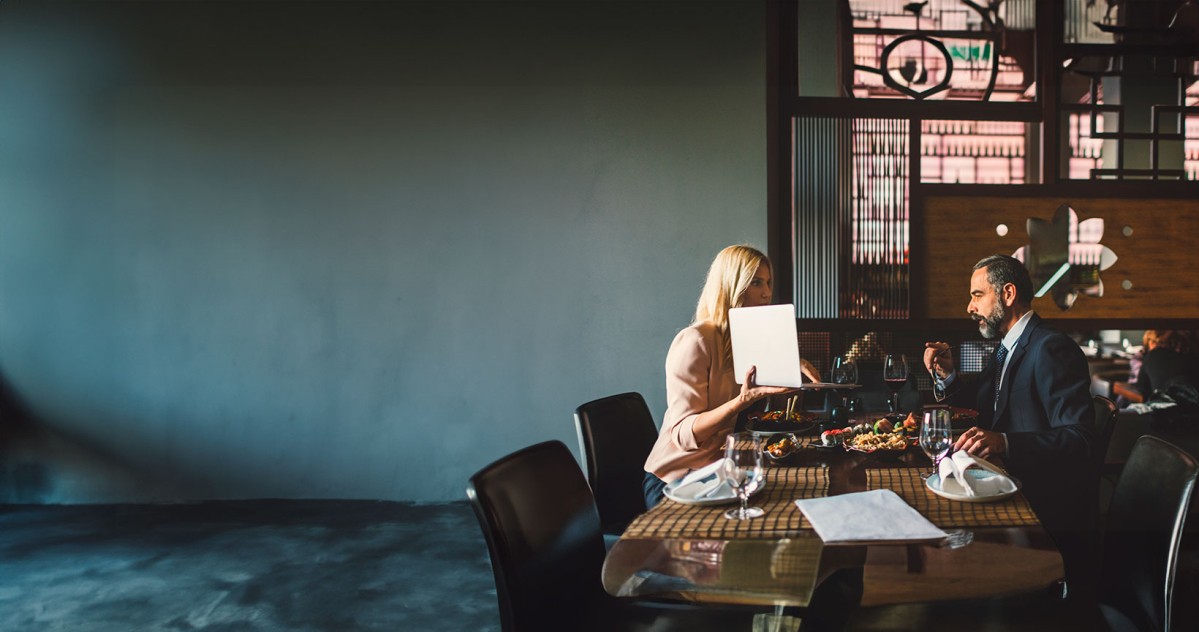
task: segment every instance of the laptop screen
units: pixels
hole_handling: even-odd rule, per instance
[[[798,388],[802,382],[802,375],[794,306],[790,304],[729,309],[729,323],[733,354],[735,378],[738,384],[743,383],[746,373],[751,366],[757,367],[756,381],[757,385]]]

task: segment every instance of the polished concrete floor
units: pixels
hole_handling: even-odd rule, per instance
[[[423,505],[362,501],[247,501],[184,505],[0,506],[0,630],[28,632],[53,630],[131,632],[155,630],[206,631],[499,630],[498,611],[486,547],[473,514],[466,503]]]
[[[461,630],[499,630],[495,591],[486,548],[475,519],[467,503],[427,505],[366,501],[241,501],[166,505],[0,505],[0,631],[29,632],[67,630],[84,632],[193,631],[278,631]],[[1067,622],[1046,620],[1035,595],[1013,602],[968,602],[859,611],[850,621],[852,630],[1084,630]],[[1188,539],[1179,571],[1177,629],[1195,629],[1199,578],[1199,559],[1193,539]]]

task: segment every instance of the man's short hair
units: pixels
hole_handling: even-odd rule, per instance
[[[1033,284],[1029,273],[1025,267],[1019,260],[1005,255],[995,254],[983,258],[974,265],[974,270],[986,268],[987,274],[987,279],[997,294],[1002,294],[1002,288],[1009,283],[1013,284],[1016,289],[1016,302],[1026,306],[1031,304],[1033,296]]]

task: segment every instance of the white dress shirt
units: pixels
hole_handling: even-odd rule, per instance
[[[1016,343],[1018,342],[1034,312],[1030,310],[1020,317],[999,343],[1008,350],[1002,367],[997,367],[1000,377],[999,385],[1001,386]],[[956,370],[943,378],[939,378],[934,370],[934,378],[936,385],[936,393],[939,399],[943,398],[946,388],[956,376]],[[1002,433],[1005,443],[1005,453],[1008,447],[1007,433]],[[993,403],[993,412],[997,407],[997,397]]]

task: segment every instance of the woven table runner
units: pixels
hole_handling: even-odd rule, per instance
[[[735,507],[735,503],[711,506],[683,504],[665,498],[658,506],[635,519],[626,530],[622,537],[639,538],[654,538],[677,537],[705,539],[754,538],[780,538],[811,527],[792,501],[797,499],[827,496],[828,480],[827,468],[822,467],[770,467],[765,469],[765,488],[750,499],[749,506],[760,507],[765,511],[765,516],[743,521],[726,519],[722,514],[729,509]]]
[[[872,489],[891,489],[905,501],[938,527],[1003,527],[1036,526],[1039,521],[1021,492],[1005,500],[994,502],[968,502],[954,501],[940,497],[927,489],[918,469],[910,468],[867,469],[867,488]]]

